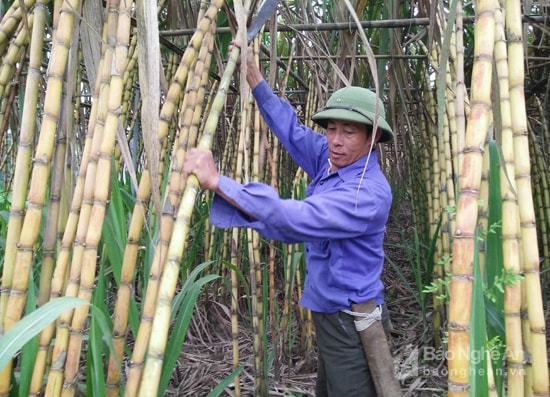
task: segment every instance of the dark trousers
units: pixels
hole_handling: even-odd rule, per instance
[[[318,350],[318,365],[316,387],[316,397],[376,397],[376,392],[373,380],[371,376],[362,343],[355,327],[353,316],[340,312],[332,314],[326,314],[313,312],[312,315],[314,323]],[[387,310],[383,310],[383,323],[387,324],[389,319]]]

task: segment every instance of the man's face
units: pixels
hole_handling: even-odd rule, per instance
[[[354,162],[369,152],[371,147],[372,133],[367,138],[367,125],[360,123],[341,120],[332,120],[328,122],[325,133],[327,138],[329,150],[329,156],[332,166],[331,172],[348,165]]]

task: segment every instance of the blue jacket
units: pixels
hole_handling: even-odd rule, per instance
[[[390,187],[379,166],[376,151],[371,153],[366,171],[361,179],[368,155],[349,165],[329,174],[329,155],[326,137],[299,123],[293,107],[286,101],[276,96],[264,80],[252,91],[265,121],[296,162],[311,178],[304,200],[282,199],[270,185],[259,183],[242,184],[221,175],[219,187],[222,192],[256,219],[251,218],[216,194],[211,209],[211,222],[218,227],[246,227],[256,229],[263,237],[291,243],[304,243],[307,267],[304,288],[300,304],[316,312],[333,313],[343,309],[350,309],[351,303],[361,303],[374,298],[377,304],[383,304],[381,274],[384,260],[383,239],[392,198]]]

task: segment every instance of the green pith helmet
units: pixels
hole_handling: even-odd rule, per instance
[[[328,100],[325,106],[312,116],[312,120],[324,128],[327,128],[329,120],[343,120],[363,123],[372,126],[374,119],[376,107],[376,100],[378,100],[379,106],[378,128],[382,129],[382,134],[378,142],[389,142],[393,139],[394,134],[390,126],[385,119],[385,110],[382,101],[377,97],[375,93],[368,89],[354,86],[348,86],[340,89],[333,93]]]

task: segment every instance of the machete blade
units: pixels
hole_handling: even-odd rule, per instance
[[[247,30],[247,42],[250,43],[278,6],[279,0],[265,0],[260,6],[256,15]]]

